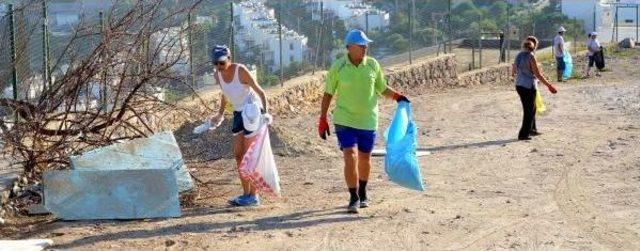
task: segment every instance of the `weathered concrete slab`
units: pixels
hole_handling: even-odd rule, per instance
[[[24,251],[38,251],[43,250],[49,246],[53,245],[53,241],[49,239],[31,239],[27,240],[0,240],[0,251],[13,251],[17,250]]]
[[[177,217],[181,216],[176,179],[174,170],[166,169],[149,169],[145,170],[81,170],[50,171],[43,173],[44,187],[45,207],[51,211],[55,216],[64,220],[99,219],[131,219]]]
[[[29,216],[30,215],[41,215],[50,214],[49,210],[42,204],[32,204],[27,208]]]
[[[147,169],[170,169],[175,170],[179,191],[182,192],[190,190],[194,187],[193,181],[184,163],[180,149],[172,132],[163,132],[154,135],[148,138],[143,138],[132,140],[127,142],[108,146],[84,153],[79,156],[74,156],[70,158],[72,168],[78,170],[124,170]]]

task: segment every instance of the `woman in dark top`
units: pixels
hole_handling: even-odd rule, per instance
[[[512,69],[512,74],[515,78],[516,90],[522,103],[523,109],[523,117],[522,126],[519,132],[518,139],[521,140],[530,140],[532,136],[536,136],[540,134],[537,130],[535,123],[535,117],[536,111],[535,104],[535,100],[537,88],[537,82],[539,81],[546,85],[553,93],[555,90],[549,82],[542,74],[534,54],[537,44],[531,39],[527,38],[523,43],[521,52],[516,57]]]

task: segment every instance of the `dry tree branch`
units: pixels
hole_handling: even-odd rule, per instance
[[[63,64],[69,67],[63,72],[56,72],[56,80],[33,100],[0,98],[0,106],[18,116],[0,117],[0,139],[4,144],[4,153],[9,154],[30,173],[38,177],[43,170],[66,168],[69,164],[68,156],[77,154],[126,139],[145,137],[161,129],[154,121],[176,113],[189,114],[189,110],[161,99],[156,95],[159,90],[164,90],[177,83],[196,95],[195,89],[176,72],[177,67],[189,53],[185,38],[189,27],[175,24],[175,20],[186,21],[186,14],[194,10],[204,0],[193,0],[185,8],[170,8],[166,0],[137,1],[123,9],[123,1],[115,1],[115,6],[105,13],[104,27],[97,32],[92,20],[81,20],[71,31],[57,58],[52,60],[52,69],[62,69]],[[100,35],[100,41],[91,48],[81,43]],[[39,6],[42,0],[26,0],[21,6]],[[19,55],[27,55],[27,48],[21,46]],[[37,29],[24,29],[33,32]]]

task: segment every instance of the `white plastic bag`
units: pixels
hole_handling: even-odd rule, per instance
[[[215,123],[215,124],[212,123],[210,119],[208,119],[202,124],[194,128],[193,131],[194,134],[201,134],[208,130],[213,130],[220,126],[224,120],[224,117],[221,116]]]
[[[249,180],[254,187],[259,191],[265,194],[276,197],[280,196],[280,188],[278,172],[276,166],[275,161],[270,142],[269,132],[267,123],[262,123],[258,132],[255,136],[247,139],[250,143],[247,151],[245,154],[239,167],[241,177],[244,179]]]

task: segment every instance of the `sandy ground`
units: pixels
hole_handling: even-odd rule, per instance
[[[315,132],[316,110],[305,116],[276,120],[276,128],[296,137],[299,144],[310,146],[309,151],[277,157],[284,196],[279,199],[265,199],[261,207],[248,209],[226,207],[225,200],[239,192],[233,161],[221,154],[218,160],[192,164],[195,176],[208,183],[200,186],[198,199],[185,209],[182,218],[124,221],[41,222],[49,218],[37,218],[39,222],[21,222],[11,238],[52,238],[58,248],[98,249],[115,248],[258,250],[328,250],[368,249],[383,250],[450,250],[521,249],[640,250],[640,109],[640,75],[637,68],[640,58],[638,53],[629,60],[614,62],[613,70],[601,77],[558,84],[559,93],[554,95],[542,90],[549,112],[537,120],[542,135],[529,142],[515,141],[521,118],[520,102],[512,86],[500,86],[447,90],[432,94],[410,93],[415,119],[419,127],[419,145],[434,154],[420,158],[423,176],[428,188],[425,192],[409,191],[386,180],[381,158],[376,158],[369,190],[372,206],[355,215],[344,213],[348,196],[342,176],[342,162],[333,135],[326,143],[316,138]],[[380,132],[387,126],[394,106],[391,101],[383,101]],[[378,148],[383,146],[382,140],[377,141]]]

